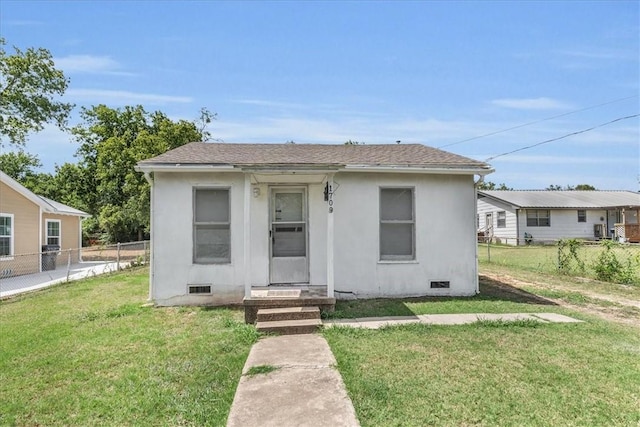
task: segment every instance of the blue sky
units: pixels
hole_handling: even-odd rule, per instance
[[[195,119],[201,106],[219,114],[209,131],[225,142],[251,142],[344,143],[347,139],[369,143],[422,143],[480,160],[640,113],[640,1],[478,2],[308,2],[28,1],[3,0],[0,4],[0,33],[10,46],[47,48],[71,82],[64,99],[81,107],[103,103],[113,107],[142,104],[148,111],[160,110],[175,119]],[[492,160],[496,172],[487,179],[519,189],[586,183],[601,189],[639,190],[640,170],[640,119],[623,120],[580,134]],[[30,138],[26,150],[39,156],[48,172],[54,165],[74,161],[76,147],[68,136],[50,127]],[[77,107],[72,123],[79,121]]]

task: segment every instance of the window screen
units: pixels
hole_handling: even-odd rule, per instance
[[[415,256],[415,229],[413,188],[382,188],[380,191],[380,260],[412,260]]]
[[[194,189],[194,263],[230,263],[230,214],[229,189]]]

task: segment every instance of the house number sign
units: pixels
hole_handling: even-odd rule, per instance
[[[332,186],[327,183],[325,187],[325,199],[328,203],[329,207],[329,213],[333,213],[333,190]]]

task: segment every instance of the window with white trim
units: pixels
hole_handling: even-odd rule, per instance
[[[497,228],[506,228],[506,211],[498,211],[497,214]]]
[[[550,227],[550,210],[536,209],[527,210],[526,216],[527,220],[527,226],[534,227],[544,227],[542,226]]]
[[[14,237],[13,233],[14,215],[12,214],[6,214],[2,213],[0,216],[0,256],[12,256],[14,248]]]
[[[587,222],[587,217],[586,210],[577,210],[577,220],[579,223],[583,222],[581,223]]]
[[[194,202],[193,209],[193,255],[194,263],[201,264],[231,263],[230,242],[230,190],[226,188],[195,188],[193,198]]]
[[[380,188],[380,260],[415,260],[415,225],[414,202],[414,188]]]
[[[61,246],[61,220],[47,219],[46,222],[46,245],[56,245]]]

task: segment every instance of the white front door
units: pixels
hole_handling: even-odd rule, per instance
[[[280,187],[272,187],[270,201],[270,236],[271,240],[270,251],[270,284],[308,283],[309,279],[308,262],[308,240],[306,188]]]

